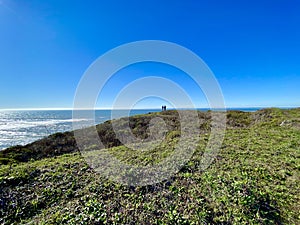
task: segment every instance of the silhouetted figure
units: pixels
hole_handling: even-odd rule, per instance
[[[162,111],[166,111],[166,106],[162,106]]]

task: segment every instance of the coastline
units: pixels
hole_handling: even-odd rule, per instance
[[[24,146],[15,146],[0,152],[0,215],[0,223],[6,224],[33,223],[55,224],[70,223],[76,224],[85,222],[90,224],[113,223],[117,220],[121,225],[133,222],[140,224],[161,222],[167,224],[197,223],[220,224],[225,220],[233,224],[242,224],[247,223],[260,224],[262,220],[267,224],[299,224],[298,211],[300,197],[298,191],[300,184],[299,178],[300,108],[287,110],[271,108],[253,112],[227,111],[226,135],[220,150],[209,167],[204,171],[200,170],[201,160],[210,132],[210,112],[198,112],[202,121],[199,145],[196,151],[190,159],[178,172],[168,179],[148,186],[128,186],[117,183],[98,173],[91,167],[78,151],[72,132],[58,133]],[[180,137],[178,115],[175,111],[171,111],[130,116],[131,126],[136,136],[143,138],[147,137],[147,125],[155,115],[164,119],[170,129],[161,144],[148,151],[139,151],[131,150],[122,145],[112,131],[111,120],[97,125],[97,130],[104,144],[105,149],[99,149],[93,145],[85,145],[92,155],[95,150],[106,151],[126,164],[144,166],[155,165],[172,153]],[[120,125],[124,124],[125,119],[118,119]]]

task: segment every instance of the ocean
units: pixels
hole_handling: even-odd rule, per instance
[[[63,132],[72,130],[72,110],[39,110],[35,111],[31,110],[20,110],[16,111],[0,111],[0,150],[16,145],[24,145],[45,137],[51,134],[58,132]],[[98,124],[108,120],[112,119],[111,114],[112,110],[95,110],[95,123]],[[158,109],[144,109],[140,110],[131,110],[130,115],[144,114],[151,112],[156,112],[161,111]],[[123,117],[128,115],[128,110],[114,110],[114,118],[118,118]],[[259,109],[257,108],[237,109],[239,110],[248,111],[255,111]],[[206,109],[202,109],[203,111],[208,110]]]

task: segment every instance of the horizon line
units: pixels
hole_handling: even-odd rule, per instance
[[[48,107],[42,108],[5,108],[1,109],[0,107],[0,111],[56,111],[61,111],[65,110],[72,111],[75,109],[73,108],[68,108],[60,107],[58,108],[54,107],[52,108]],[[296,108],[300,107],[300,106],[231,106],[227,107],[224,107],[224,109],[238,109],[257,108]],[[90,108],[92,109],[87,108],[83,108],[81,109],[76,109],[79,110],[161,110],[161,108],[131,108],[133,109],[127,108]],[[221,108],[201,107],[190,108],[184,107],[178,107],[177,109],[221,109]],[[168,108],[171,109],[175,109],[177,108]]]

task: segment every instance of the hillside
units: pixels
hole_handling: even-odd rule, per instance
[[[211,112],[198,112],[201,123],[200,141],[195,153],[189,162],[175,175],[169,179],[154,185],[139,187],[121,185],[102,177],[89,167],[79,152],[72,132],[58,133],[25,146],[16,146],[0,151],[0,224],[173,224],[300,224],[300,113],[300,108],[285,110],[272,108],[252,112],[228,111],[227,115],[226,134],[221,148],[213,163],[204,171],[199,170],[200,163],[211,129]],[[151,119],[158,116],[165,121],[168,131],[163,142],[152,150],[143,153],[131,150],[122,145],[113,132],[111,120],[97,126],[97,131],[105,147],[102,151],[107,151],[119,159],[131,165],[144,165],[155,164],[170,154],[180,137],[180,123],[176,110],[157,113],[152,113],[130,117],[130,128],[136,136],[143,139],[148,137],[148,125]],[[98,147],[86,141],[86,148],[92,150]],[[126,119],[119,119],[113,122],[123,124]]]

